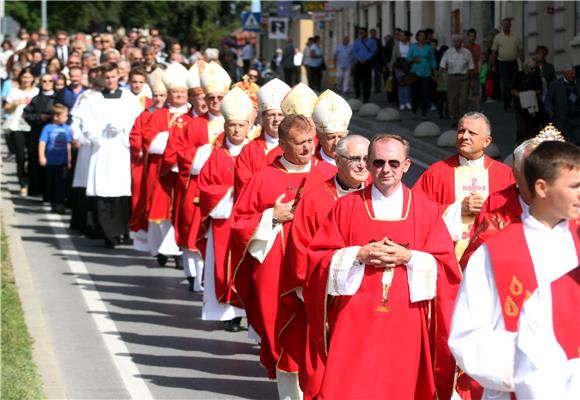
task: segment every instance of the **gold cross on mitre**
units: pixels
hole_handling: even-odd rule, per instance
[[[552,123],[550,123],[540,131],[540,133],[533,138],[533,142],[535,146],[536,146],[545,141],[560,141],[564,143],[565,139],[559,130],[552,125]]]

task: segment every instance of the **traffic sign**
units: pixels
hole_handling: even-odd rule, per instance
[[[242,15],[242,30],[247,31],[257,32],[261,32],[261,13],[257,12],[242,12],[241,17]]]
[[[274,17],[270,17],[268,23],[268,35],[269,39],[288,39],[289,23],[289,19],[287,18]]]

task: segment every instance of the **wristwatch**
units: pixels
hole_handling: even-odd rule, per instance
[[[281,220],[280,222],[277,218],[272,218],[272,224],[275,228],[275,226],[281,224]]]

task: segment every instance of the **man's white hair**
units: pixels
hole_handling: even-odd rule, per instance
[[[370,141],[363,136],[355,134],[349,134],[338,141],[335,151],[338,155],[346,156],[346,149],[349,143],[353,141],[358,141],[364,144],[364,146],[368,148]]]

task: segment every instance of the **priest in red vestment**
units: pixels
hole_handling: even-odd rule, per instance
[[[177,242],[183,253],[184,273],[190,284],[190,290],[202,291],[204,241],[198,243],[198,237],[201,221],[201,213],[199,207],[199,198],[198,177],[201,169],[209,157],[213,149],[219,145],[218,137],[223,133],[224,119],[220,108],[224,97],[231,85],[231,79],[225,70],[218,64],[214,62],[206,64],[201,78],[201,82],[209,108],[207,120],[203,118],[194,118],[192,123],[184,133],[176,139],[177,163],[179,175],[175,185],[175,194],[174,209],[179,211],[174,222],[176,232]]]
[[[316,348],[316,344],[309,332],[302,293],[305,283],[308,279],[307,248],[316,232],[324,222],[337,200],[345,195],[363,188],[368,177],[366,163],[369,141],[364,137],[352,134],[341,139],[335,149],[335,158],[338,171],[336,175],[319,186],[305,193],[296,209],[289,236],[280,282],[280,291],[281,295],[277,323],[281,347],[299,363],[299,382],[305,398],[312,398],[318,393],[324,369],[324,364]],[[345,123],[345,130],[349,119]]]
[[[228,303],[238,303],[236,294],[231,289],[231,265],[229,261],[229,246],[231,214],[233,203],[233,190],[235,159],[248,142],[247,135],[254,117],[254,109],[251,100],[241,88],[234,87],[225,96],[221,106],[222,113],[226,121],[224,130],[225,138],[220,146],[215,149],[201,170],[198,181],[200,196],[199,204],[203,223],[206,229],[199,232],[207,236],[207,243],[204,262],[204,287],[202,313],[202,320],[211,320],[224,321],[226,330],[236,332],[240,330],[241,317],[245,316],[244,310]]]
[[[530,207],[522,213],[521,222],[516,222],[491,237],[473,253],[465,270],[454,312],[449,345],[460,367],[484,388],[483,398],[494,398],[506,400],[513,398],[514,384],[514,354],[521,309],[536,288],[546,286],[578,265],[580,249],[577,233],[580,202],[580,151],[578,147],[566,142],[548,141],[540,144],[524,161],[524,172],[531,197]]]
[[[172,168],[176,161],[176,154],[172,144],[174,140],[184,132],[191,119],[188,114],[188,109],[186,81],[186,69],[178,63],[173,63],[165,72],[163,80],[168,90],[167,106],[155,111],[151,116],[144,131],[144,144],[147,150],[146,205],[145,211],[149,222],[148,233],[148,239],[151,254],[157,256],[158,263],[162,266],[166,264],[168,257],[174,257],[176,269],[181,267],[181,252],[176,243],[172,221],[175,217],[172,211],[173,189],[177,175]]]
[[[331,90],[326,90],[317,99],[312,117],[315,125],[318,139],[318,146],[315,153],[315,157],[321,162],[320,167],[325,169],[330,178],[336,174],[335,150],[339,140],[348,134],[348,123],[344,126],[339,126],[333,121],[350,121],[352,114],[352,109],[346,104],[349,107],[344,107],[345,100]],[[329,118],[330,114],[334,116]]]
[[[317,232],[308,249],[308,265],[312,269],[304,291],[304,295],[310,326],[322,359],[326,362],[318,399],[355,398],[424,399],[451,398],[455,366],[446,346],[449,319],[460,277],[451,239],[436,205],[420,194],[412,192],[400,182],[410,166],[408,142],[397,135],[380,135],[373,138],[369,150],[368,167],[374,182],[364,189],[339,199],[326,221]]]
[[[314,143],[314,134],[309,119],[300,115],[291,115],[284,118],[278,129],[281,149],[285,152],[271,164],[257,172],[244,188],[234,206],[230,245],[234,287],[246,312],[250,326],[254,329],[261,339],[260,362],[268,371],[268,376],[272,379],[277,378],[280,397],[297,398],[300,394],[297,377],[298,367],[294,361],[281,351],[279,343],[275,335],[275,326],[278,308],[280,271],[294,210],[300,200],[304,188],[310,185],[314,187],[323,182],[321,173],[315,171],[317,161],[312,158]],[[309,182],[312,178],[315,182]]]
[[[236,160],[234,191],[234,198],[237,198],[242,189],[245,185],[257,171],[271,164],[276,158],[282,154],[282,150],[278,145],[278,128],[284,116],[281,110],[281,102],[290,90],[289,86],[281,80],[275,78],[261,87],[258,93],[258,99],[261,112],[263,128],[260,135],[246,146],[244,148]]]
[[[163,108],[167,99],[167,89],[162,79],[164,74],[163,69],[157,69],[149,75],[149,85],[152,91],[152,105],[143,111],[136,120],[130,133],[129,138],[131,157],[132,201],[132,207],[131,218],[129,222],[129,227],[135,234],[133,247],[139,251],[150,252],[147,238],[148,220],[145,210],[146,206],[146,190],[147,180],[145,179],[146,173],[145,169],[147,154],[143,141],[144,131],[150,117],[155,110]]]
[[[471,112],[464,115],[459,122],[457,131],[456,146],[459,154],[433,164],[420,178],[413,187],[413,191],[421,193],[438,204],[451,237],[456,243],[456,254],[459,261],[468,243],[470,229],[485,200],[489,195],[505,188],[515,183],[511,170],[508,166],[485,155],[484,151],[492,142],[490,122],[485,115],[477,112]]]

